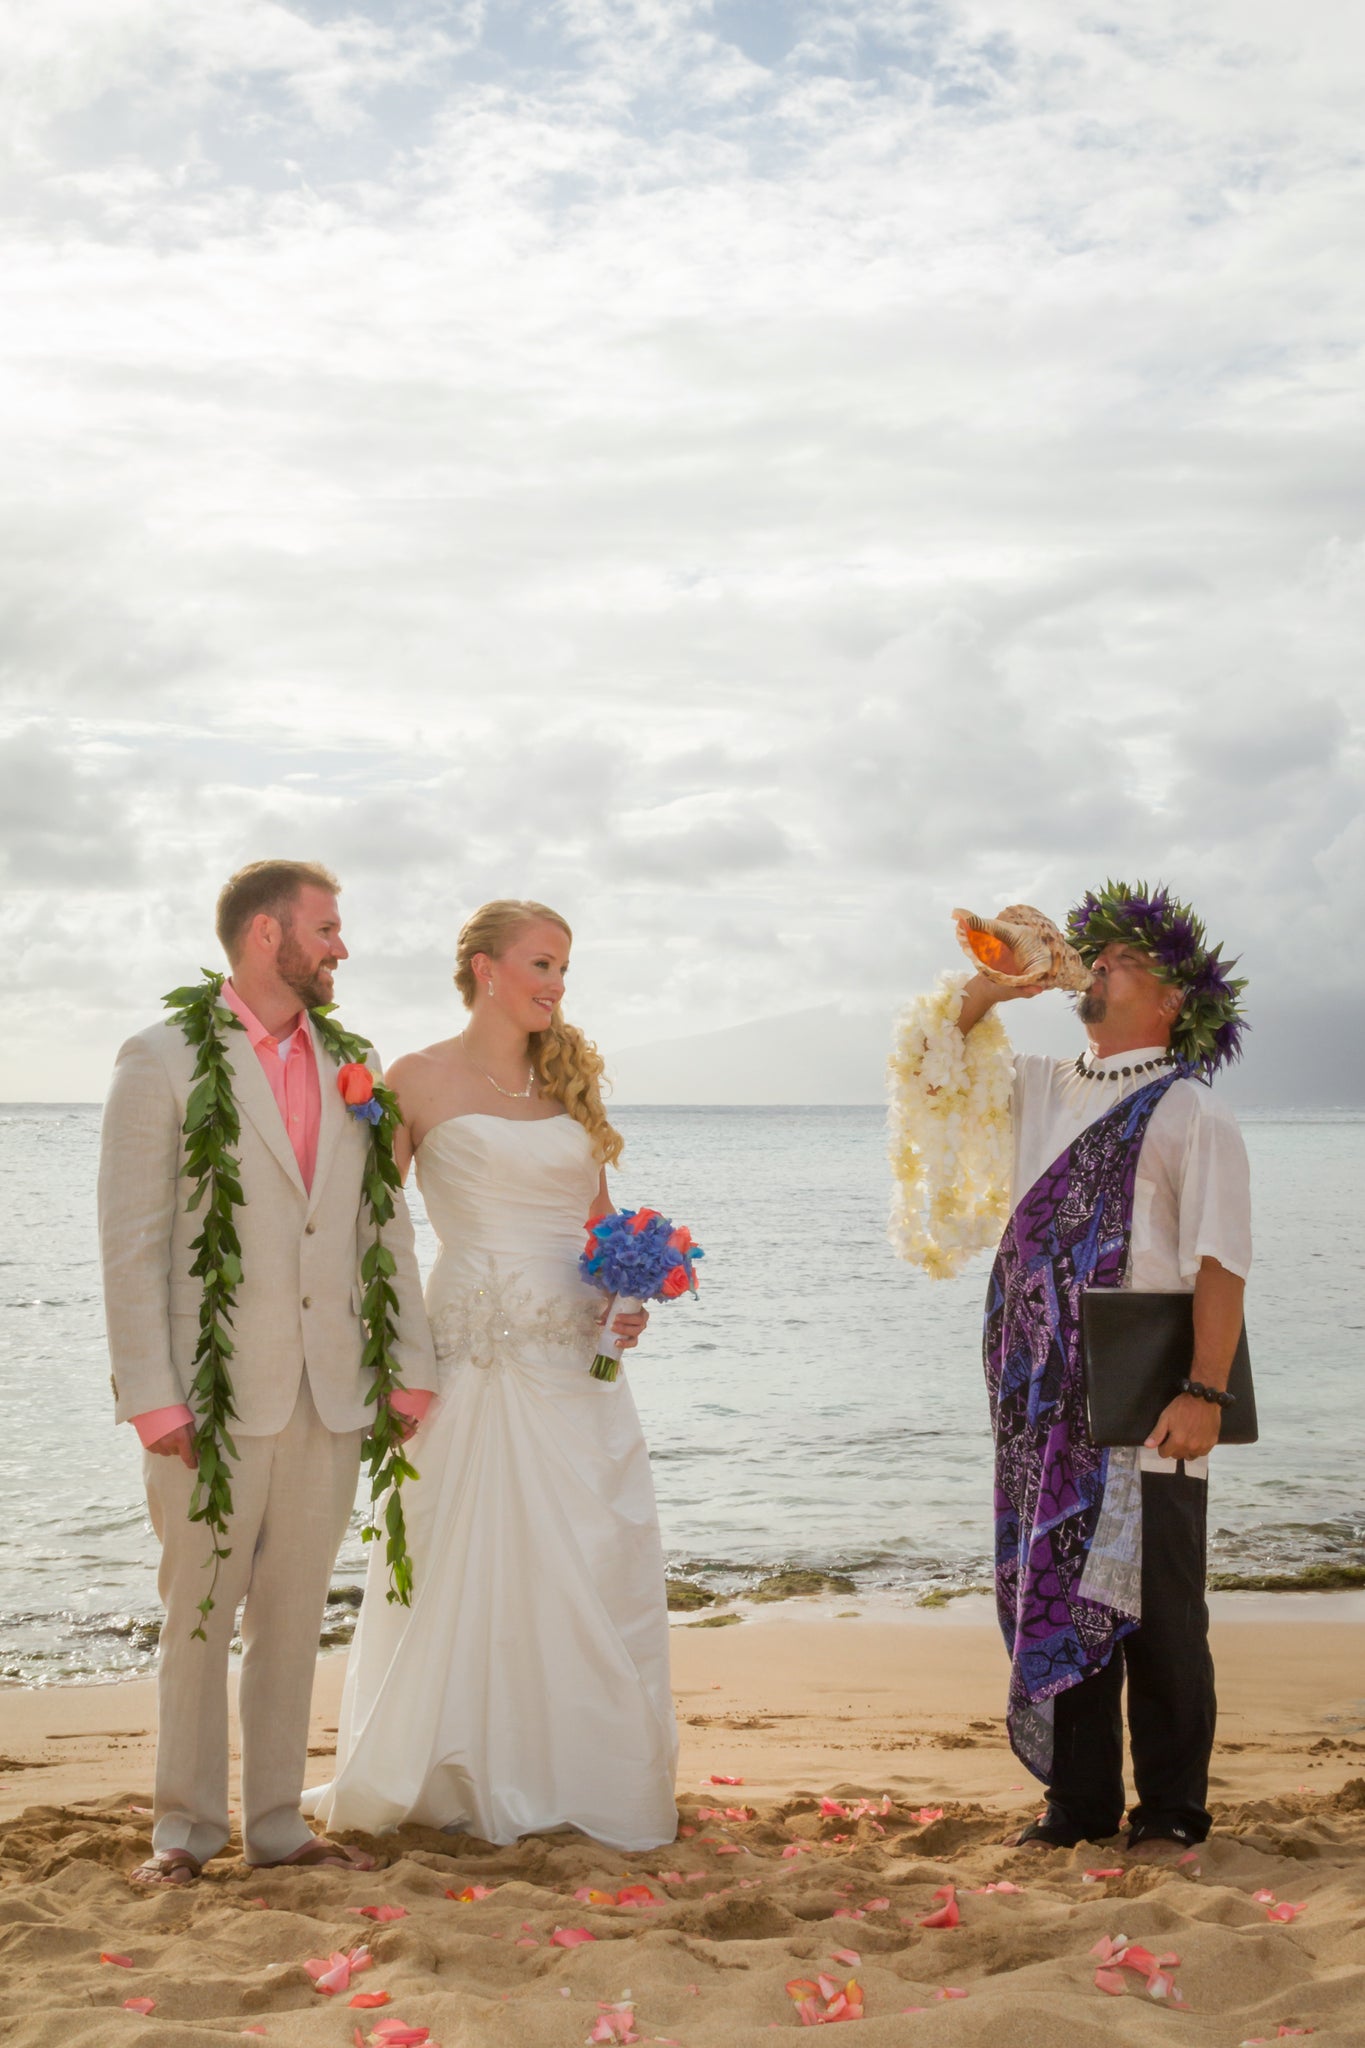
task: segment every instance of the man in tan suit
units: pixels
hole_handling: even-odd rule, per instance
[[[205,1640],[196,1640],[212,1542],[203,1523],[188,1520],[195,1475],[190,1400],[202,1283],[190,1275],[201,1219],[187,1210],[184,1125],[195,1053],[174,1021],[154,1024],[121,1047],[105,1111],[99,1182],[100,1235],[117,1421],[133,1421],[142,1439],[149,1512],[163,1551],[158,1585],[166,1611],[158,1669],[159,1718],[152,1858],[132,1875],[140,1884],[187,1884],[228,1840],[227,1664],[239,1605],[243,1651],[239,1689],[244,1855],[254,1866],[371,1860],[312,1835],[299,1810],[319,1628],[335,1557],[354,1503],[371,1376],[362,1364],[360,1260],[373,1235],[362,1191],[370,1128],[348,1113],[336,1086],[336,1066],[306,1013],[332,999],[334,969],[344,958],[335,877],[310,863],[261,861],[235,875],[220,894],[216,927],[232,970],[221,996],[244,1028],[224,1033],[242,1131],[237,1152],[245,1204],[235,1212],[243,1270],[233,1319],[233,1508]],[[435,1388],[435,1362],[402,1194],[384,1238],[396,1261],[398,1409],[415,1429]]]

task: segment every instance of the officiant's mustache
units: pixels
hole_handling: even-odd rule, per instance
[[[1104,967],[1096,967],[1090,987],[1079,998],[1076,1008],[1076,1016],[1083,1024],[1096,1024],[1104,1021],[1107,1013],[1106,976]]]

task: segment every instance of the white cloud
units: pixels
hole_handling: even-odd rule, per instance
[[[1166,873],[1227,929],[1260,987],[1312,973],[1359,884],[1365,503],[1358,408],[1365,288],[1346,252],[1362,202],[1351,80],[1364,35],[1355,13],[1207,0],[1200,7],[805,0],[782,12],[739,0],[582,0],[551,6],[55,3],[37,17],[0,13],[0,63],[17,116],[24,191],[0,245],[7,295],[0,700],[10,717],[7,944],[21,966],[8,1039],[43,1049],[53,1093],[96,1092],[114,1035],[199,956],[222,874],[261,851],[316,852],[345,871],[354,999],[390,1050],[442,1028],[453,930],[482,894],[561,897],[581,931],[575,1001],[608,1041],[675,1035],[842,994],[886,1004],[944,955],[947,907],[1032,894],[1056,910],[1099,871]],[[52,1034],[42,992],[60,987],[69,1033]]]

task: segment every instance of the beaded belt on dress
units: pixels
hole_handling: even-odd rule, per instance
[[[502,1269],[489,1257],[484,1272],[461,1283],[447,1295],[431,1321],[437,1359],[443,1366],[468,1363],[481,1370],[493,1370],[529,1349],[547,1346],[587,1346],[597,1336],[602,1307],[593,1300],[551,1295],[537,1297],[518,1273]]]

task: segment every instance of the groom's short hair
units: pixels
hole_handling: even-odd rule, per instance
[[[341,886],[334,873],[318,863],[280,859],[256,861],[237,871],[222,888],[217,901],[215,925],[218,938],[230,962],[236,959],[244,935],[255,917],[265,912],[287,925],[291,908],[303,888],[310,885],[336,896]]]

